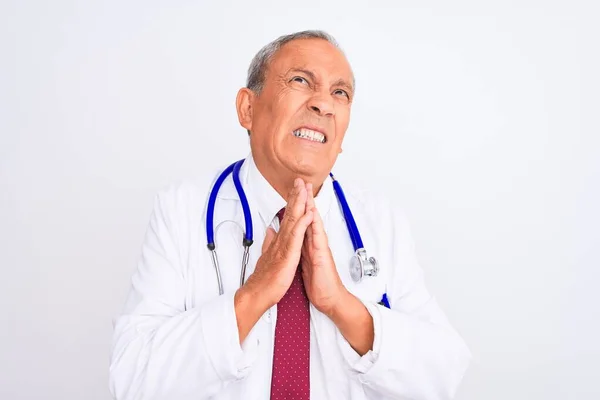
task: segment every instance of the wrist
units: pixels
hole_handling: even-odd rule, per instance
[[[330,318],[342,335],[356,352],[361,356],[373,349],[374,337],[374,322],[372,317],[368,310],[361,300],[349,292],[346,292],[344,298],[335,309]]]
[[[340,293],[337,297],[337,299],[331,307],[325,314],[337,325],[339,321],[345,320],[345,315],[348,310],[348,308],[356,298],[343,286]]]
[[[256,302],[251,291],[248,287],[243,286],[237,290],[234,296],[234,306],[240,345],[244,342],[247,336],[257,322],[264,313],[266,309],[262,309],[262,303]]]
[[[239,303],[241,311],[257,315],[259,317],[263,315],[274,303],[269,298],[267,294],[268,292],[262,288],[257,286],[252,281],[248,281],[238,289],[235,295],[236,310]]]

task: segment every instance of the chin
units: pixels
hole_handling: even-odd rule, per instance
[[[315,176],[329,173],[329,171],[324,171],[325,165],[323,165],[323,159],[316,160],[312,160],[309,158],[304,158],[300,160],[294,159],[286,163],[288,167],[293,173],[298,175],[307,177],[311,176]]]

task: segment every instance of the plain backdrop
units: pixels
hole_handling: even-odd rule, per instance
[[[187,179],[246,155],[249,149],[246,133],[238,124],[233,101],[252,57],[263,45],[283,34],[311,28],[325,29],[338,39],[352,64],[357,79],[357,94],[342,154],[334,170],[342,182],[352,180],[381,186],[405,206],[429,287],[473,352],[473,361],[457,396],[459,400],[583,400],[600,398],[600,290],[600,227],[599,12],[595,1],[448,2],[252,1],[1,1],[0,12],[0,399],[108,400],[108,370],[113,320],[121,311],[138,258],[155,193],[172,182]]]

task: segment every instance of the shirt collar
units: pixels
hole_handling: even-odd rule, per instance
[[[263,176],[258,169],[251,154],[246,159],[244,166],[248,167],[245,177],[244,188],[249,192],[253,201],[250,205],[251,208],[255,207],[258,211],[259,215],[266,226],[270,225],[273,221],[276,215],[287,203]],[[331,207],[332,200],[335,196],[331,179],[329,175],[324,183],[315,200],[315,204],[323,220]]]

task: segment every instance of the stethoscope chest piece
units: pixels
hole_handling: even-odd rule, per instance
[[[362,248],[357,249],[350,262],[350,274],[353,281],[357,283],[361,282],[364,276],[368,276],[373,277],[377,276],[379,271],[379,267],[377,261],[374,257],[368,257],[366,250]]]

